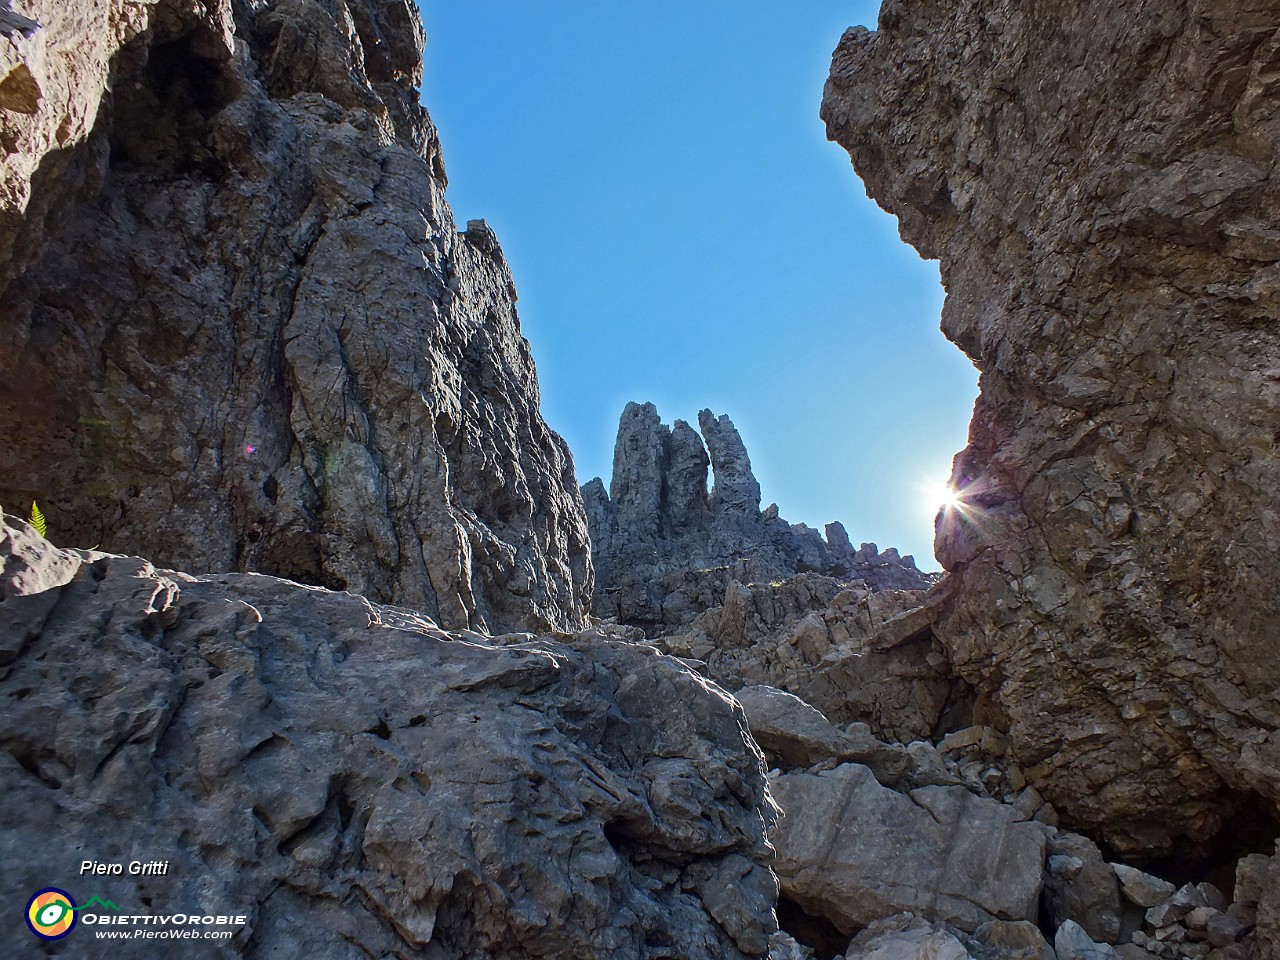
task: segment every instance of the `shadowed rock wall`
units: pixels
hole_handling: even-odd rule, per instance
[[[40,499],[54,540],[142,554],[187,570],[254,570],[420,608],[447,626],[499,629],[582,626],[592,584],[585,520],[568,448],[541,420],[534,363],[519,329],[512,279],[492,230],[478,221],[459,234],[444,198],[445,176],[435,129],[417,100],[425,35],[411,0],[105,3],[82,0],[33,0],[23,8],[40,27],[0,35],[0,139],[5,144],[0,170],[0,497],[10,504]]]
[[[934,626],[961,674],[1007,719],[1015,752],[1030,778],[1071,822],[1096,829],[1117,849],[1148,854],[1205,850],[1227,824],[1237,838],[1253,823],[1272,826],[1280,783],[1280,291],[1280,174],[1280,5],[1219,0],[1088,2],[1067,7],[1044,0],[888,0],[875,33],[850,29],[836,51],[822,109],[830,136],[848,149],[873,198],[900,219],[903,238],[940,263],[947,294],[942,330],[981,367],[981,388],[967,448],[956,460],[953,478],[967,503],[938,529],[938,555],[951,574]]]

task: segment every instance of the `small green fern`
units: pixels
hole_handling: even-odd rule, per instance
[[[32,505],[30,523],[33,528],[43,537],[47,537],[47,525],[46,520],[39,508],[37,503],[33,501]]]

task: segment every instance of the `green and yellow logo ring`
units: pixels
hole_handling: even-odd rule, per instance
[[[77,923],[75,902],[69,894],[57,888],[45,888],[35,893],[28,902],[26,916],[28,926],[35,935],[46,940],[58,940],[68,935]]]

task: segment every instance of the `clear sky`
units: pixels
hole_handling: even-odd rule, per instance
[[[839,518],[853,539],[897,547],[931,570],[933,510],[954,454],[964,446],[977,375],[968,360],[937,331],[942,297],[936,268],[898,240],[896,222],[867,199],[843,149],[826,141],[818,110],[831,53],[846,26],[874,23],[879,4],[862,0],[785,5],[755,0],[656,0],[643,4],[593,0],[451,2],[421,1],[428,37],[424,100],[440,129],[449,179],[448,197],[460,224],[483,216],[497,232],[515,276],[522,324],[538,365],[544,417],[571,445],[581,482],[610,473],[617,420],[627,400],[654,401],[664,419],[695,420],[702,407],[729,414],[743,435],[767,503],[777,501],[783,518],[816,526]]]

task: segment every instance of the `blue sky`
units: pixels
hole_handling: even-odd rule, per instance
[[[942,297],[936,268],[898,240],[896,222],[868,199],[843,150],[826,140],[818,110],[831,52],[847,25],[874,24],[878,2],[816,2],[785,7],[753,0],[656,1],[641,5],[597,0],[422,2],[428,38],[424,99],[442,133],[451,204],[460,223],[483,216],[499,236],[516,279],[522,325],[538,364],[544,416],[572,446],[580,481],[609,476],[617,420],[627,400],[654,401],[665,420],[694,419],[703,406],[731,416],[743,435],[765,497],[793,522],[844,521],[852,539],[899,547],[933,570],[931,493],[947,480],[952,455],[963,447],[976,390],[976,370],[937,330]]]

